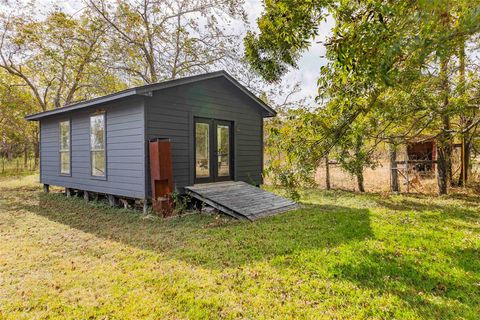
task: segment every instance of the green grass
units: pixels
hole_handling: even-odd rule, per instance
[[[102,204],[85,204],[81,199],[68,199],[60,194],[42,194],[33,176],[16,179],[4,178],[0,181],[0,319],[54,318],[63,319],[108,318],[192,319],[231,318],[262,319],[309,318],[362,319],[366,318],[427,319],[478,319],[480,315],[480,197],[464,196],[442,198],[391,196],[310,190],[303,191],[304,205],[302,209],[251,223],[231,220],[221,217],[196,214],[163,220],[155,217],[144,217],[138,212],[109,208]]]

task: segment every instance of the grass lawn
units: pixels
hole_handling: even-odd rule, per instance
[[[196,214],[164,220],[154,217],[143,217],[140,213],[67,198],[60,194],[43,194],[33,175],[16,179],[11,177],[0,180],[0,319],[88,318],[123,319],[127,318],[174,319],[244,318],[248,319],[325,318],[480,319],[480,197],[462,196],[435,199],[421,196],[384,196],[376,194],[361,195],[343,192],[304,191],[303,209],[263,219],[254,223],[236,221],[220,217]]]

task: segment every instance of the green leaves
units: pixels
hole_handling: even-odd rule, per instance
[[[300,56],[310,45],[312,40],[318,33],[318,26],[324,15],[322,11],[324,2],[320,1],[284,0],[276,1],[270,0],[266,0],[264,4],[266,12],[257,22],[261,34],[257,35],[250,32],[244,40],[245,48],[245,54],[253,69],[263,76],[268,81],[273,82],[278,81],[283,74],[287,71],[289,67],[296,67],[296,62]]]
[[[104,59],[105,49],[104,44],[106,26],[96,19],[91,17],[87,9],[76,16],[71,16],[55,8],[43,18],[38,17],[32,12],[28,13],[20,12],[18,16],[2,17],[4,40],[0,49],[1,56],[0,67],[24,82],[26,88],[32,92],[36,100],[38,109],[43,110],[61,107],[74,101],[92,97],[101,94],[106,94],[105,88],[111,88],[110,84],[105,84],[105,77],[109,75],[105,70]],[[94,74],[97,69],[104,69],[101,73]]]
[[[296,163],[297,167],[306,166],[312,168],[319,157],[333,150],[344,169],[358,177],[364,167],[375,165],[370,153],[380,141],[391,141],[402,142],[421,134],[436,136],[443,130],[452,131],[451,127],[441,128],[446,118],[463,119],[460,123],[477,123],[473,119],[479,116],[466,109],[465,83],[460,82],[460,90],[453,89],[456,85],[451,83],[457,69],[452,63],[459,54],[457,49],[469,41],[475,41],[480,29],[480,1],[391,1],[375,0],[363,1],[343,0],[334,2],[324,1],[311,1],[303,3],[291,0],[271,1],[265,0],[265,12],[258,22],[260,35],[249,34],[246,40],[246,55],[253,68],[268,81],[277,81],[290,68],[294,67],[301,53],[309,48],[309,41],[317,34],[320,18],[327,12],[336,20],[331,36],[326,42],[328,63],[320,69],[320,74],[317,82],[319,90],[318,102],[323,102],[322,107],[309,113],[299,114],[295,124],[285,120],[284,126],[297,126],[293,132],[278,130],[285,140],[293,139],[292,151],[288,149],[287,163]],[[310,154],[312,144],[319,150],[317,156]],[[440,61],[450,61],[450,65],[442,68]],[[469,101],[476,101],[471,95],[476,89],[471,88]],[[478,68],[473,64],[469,67],[478,74]],[[302,152],[298,144],[307,150]],[[316,116],[317,121],[309,121]]]

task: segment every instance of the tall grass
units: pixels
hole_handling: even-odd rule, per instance
[[[29,174],[33,173],[38,171],[38,165],[35,164],[35,158],[27,158],[27,161],[25,161],[25,158],[21,157],[10,159],[4,157],[0,157],[0,175],[5,176],[13,176]]]

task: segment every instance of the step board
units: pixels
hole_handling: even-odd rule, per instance
[[[298,208],[298,205],[294,202],[241,181],[229,181],[223,182],[208,183],[185,187],[189,195],[211,206],[224,213],[239,219],[247,219],[252,221],[259,218],[291,210]]]

